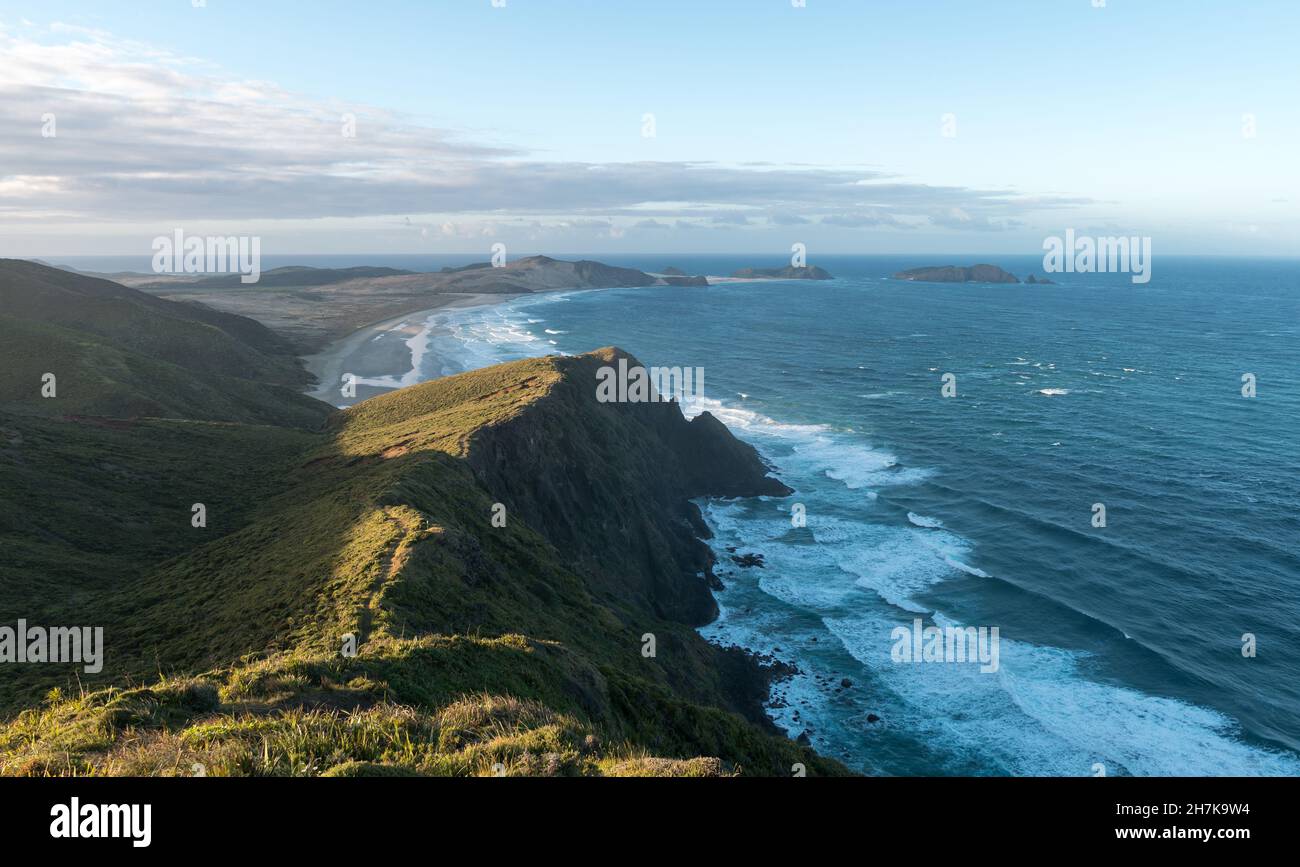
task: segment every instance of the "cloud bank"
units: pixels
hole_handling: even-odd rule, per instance
[[[419,125],[379,107],[309,100],[266,82],[236,80],[204,62],[94,31],[57,25],[37,36],[0,34],[0,224],[70,228],[119,222],[258,221],[386,218],[445,236],[483,235],[482,226],[505,220],[550,227],[595,227],[609,238],[628,231],[654,233],[689,228],[731,231],[810,225],[906,231],[922,227],[994,232],[1018,226],[1025,213],[1079,204],[1077,199],[1023,196],[1010,189],[980,189],[909,182],[876,170],[828,166],[726,165],[714,162],[664,161],[596,163],[535,159],[527,149],[467,140],[453,130]]]

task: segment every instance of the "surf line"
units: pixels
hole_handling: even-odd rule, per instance
[[[979,663],[981,673],[996,673],[999,669],[1000,645],[999,627],[923,626],[922,618],[915,618],[910,626],[897,626],[890,633],[894,643],[890,656],[896,664],[945,663]]]

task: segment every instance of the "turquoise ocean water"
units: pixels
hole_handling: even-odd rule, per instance
[[[704,367],[705,393],[690,409],[712,411],[761,452],[796,494],[788,499],[702,502],[722,564],[721,618],[703,634],[791,661],[801,673],[776,687],[771,714],[792,736],[806,732],[816,748],[862,770],[890,774],[1053,774],[1289,774],[1300,773],[1300,266],[1284,260],[1157,259],[1151,283],[1133,286],[1127,275],[1057,275],[1057,286],[922,285],[889,280],[894,271],[945,259],[832,256],[820,261],[837,279],[575,292],[438,315],[450,332],[435,342],[429,378],[515,357],[619,345],[651,365]],[[976,664],[896,663],[891,632],[918,616],[927,624],[999,627],[999,671],[983,674]],[[691,273],[726,274],[753,258],[681,256],[612,261],[651,270],[674,264]],[[1019,275],[1042,271],[1039,258],[993,258]],[[727,560],[730,550],[763,554],[765,567],[741,569]],[[957,397],[941,397],[942,374],[956,375]],[[804,505],[807,526],[791,526],[791,503]],[[1246,372],[1256,376],[1257,397],[1241,395]],[[1093,527],[1094,503],[1106,505],[1106,527]],[[1254,635],[1256,656],[1242,656],[1244,634]]]

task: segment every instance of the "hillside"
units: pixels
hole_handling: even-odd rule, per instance
[[[256,321],[193,304],[175,303],[108,281],[24,261],[0,259],[0,345],[4,346],[6,374],[0,381],[0,407],[7,411],[61,416],[78,415],[129,417],[156,416],[316,427],[330,408],[298,392],[311,379],[286,341]],[[42,397],[43,376],[55,375],[55,397]]]
[[[212,277],[141,275],[117,277],[123,283],[175,301],[197,301],[208,307],[255,319],[287,337],[301,354],[310,355],[328,343],[371,323],[437,307],[451,299],[477,295],[509,295],[558,290],[652,286],[666,282],[635,269],[615,267],[592,261],[564,261],[541,255],[510,260],[497,268],[486,262],[429,273],[415,273],[372,268],[331,269],[293,268],[269,270],[257,284],[242,285],[237,274]]]
[[[79,666],[11,665],[0,690],[0,774],[187,774],[200,762],[208,775],[506,774],[789,774],[797,761],[812,774],[843,773],[843,768],[770,731],[759,708],[772,670],[703,641],[691,626],[712,617],[710,553],[697,537],[704,527],[688,497],[786,492],[752,451],[707,414],[687,423],[674,404],[601,404],[595,400],[595,369],[617,357],[614,349],[586,356],[521,361],[403,389],[334,414],[321,430],[187,420],[65,421],[9,411],[0,423],[0,545],[17,554],[0,567],[0,623],[95,624],[105,629],[104,672],[88,675]],[[207,503],[208,527],[190,527],[190,504]],[[496,502],[507,507],[506,527],[491,522]],[[355,657],[340,653],[348,634],[359,642]],[[655,636],[655,656],[642,655],[645,635]]]
[[[324,286],[361,279],[413,275],[411,271],[382,267],[360,266],[336,269],[296,266],[287,266],[262,272],[256,285],[267,288]],[[179,275],[154,282],[136,282],[136,288],[166,288],[178,282],[194,288],[240,288],[244,286],[242,273],[214,275]]]

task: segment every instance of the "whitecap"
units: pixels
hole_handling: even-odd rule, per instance
[[[910,522],[917,526],[925,528],[939,528],[943,527],[942,522],[938,519],[917,514],[913,512],[908,512],[907,517]]]

